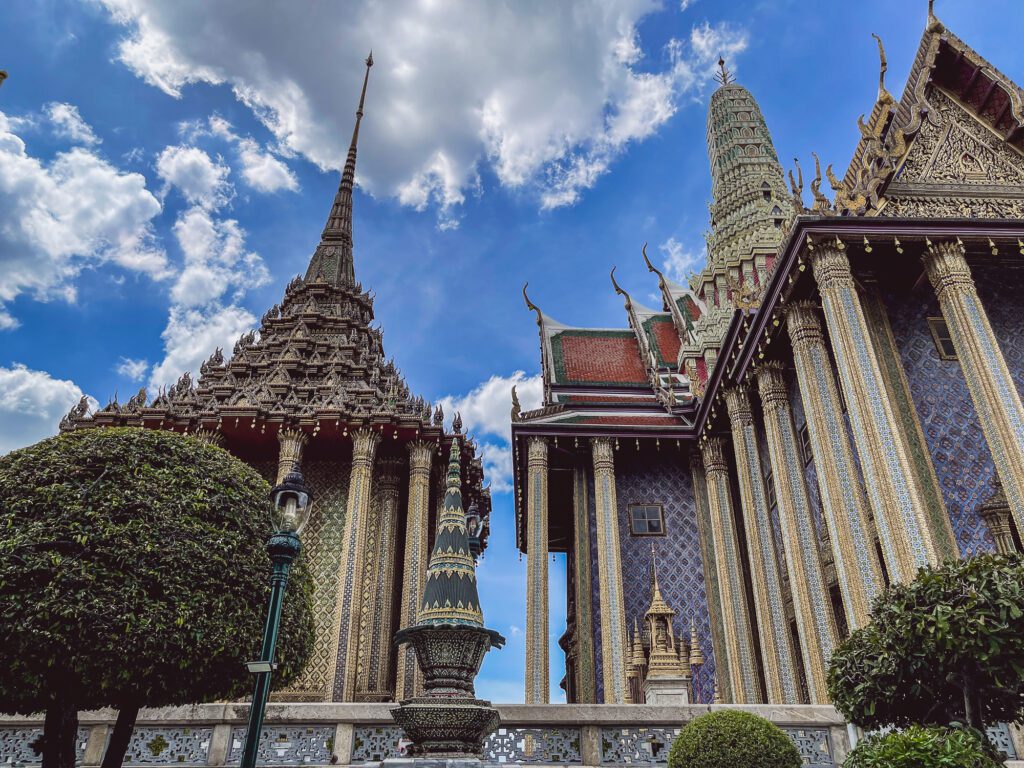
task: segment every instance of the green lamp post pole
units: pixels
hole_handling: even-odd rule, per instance
[[[288,473],[283,482],[273,488],[271,494],[278,512],[280,530],[269,538],[267,547],[273,566],[270,582],[271,591],[259,660],[247,663],[248,670],[255,674],[255,685],[240,768],[255,768],[266,704],[269,696],[272,672],[275,667],[274,656],[279,630],[284,596],[291,566],[301,550],[299,533],[308,518],[310,494],[299,471],[295,469]]]

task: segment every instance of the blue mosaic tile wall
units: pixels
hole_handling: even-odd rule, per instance
[[[818,537],[819,543],[824,540],[825,524],[823,516],[820,490],[814,461],[812,459],[804,465],[805,483]],[[806,423],[806,418],[796,376],[794,370],[787,370],[787,377],[788,393],[793,415],[794,425],[799,445],[800,433]]]
[[[615,455],[616,485],[626,618],[631,638],[634,617],[641,620],[650,603],[650,544],[655,543],[659,565],[659,581],[664,599],[677,613],[676,632],[689,637],[689,616],[694,616],[706,663],[700,673],[700,701],[711,702],[713,695],[715,666],[692,484],[687,454],[673,446],[663,446],[661,451],[636,452],[635,448],[623,446]],[[637,537],[630,534],[628,506],[636,503],[658,503],[663,504],[667,536],[662,537]],[[603,662],[599,634],[600,615],[596,564],[592,568],[596,663],[599,671]],[[591,510],[592,550],[596,552],[596,524]],[[598,674],[598,695],[602,695],[603,686]]]
[[[978,291],[1002,351],[1019,392],[1024,393],[1024,317],[1022,313],[1024,301],[1024,269],[1004,266],[992,266],[972,265],[972,271]]]
[[[994,466],[958,361],[941,361],[926,318],[942,316],[931,285],[925,284],[909,294],[882,293],[899,355],[908,379],[910,389],[962,557],[994,550],[994,543],[988,530],[976,511],[991,493]]]
[[[603,657],[600,630],[601,614],[598,590],[599,576],[596,554],[598,550],[597,541],[595,487],[592,465],[588,465],[586,472],[588,490],[587,493],[591,559],[590,561],[592,593],[591,597],[592,613],[592,623],[594,639],[595,687],[597,703],[603,702],[604,689],[602,672],[603,666]]]

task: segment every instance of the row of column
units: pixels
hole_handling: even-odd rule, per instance
[[[817,308],[813,302],[795,302],[785,313],[804,410],[848,626],[853,630],[868,623],[871,602],[885,586],[874,535],[877,530],[884,565],[893,581],[911,580],[919,567],[941,562],[943,531],[932,522],[905,433],[883,380],[878,356],[841,241],[813,250],[812,264],[850,421],[848,432]],[[785,565],[792,595],[800,651],[811,702],[827,701],[826,673],[838,635],[820,558],[782,366],[770,363],[757,370],[756,381],[761,400],[771,468],[775,482]],[[1001,481],[1013,485],[1005,494],[1018,526],[1024,529],[1024,407],[971,278],[962,242],[930,244],[922,258],[948,326]],[[740,385],[725,392],[730,419],[765,684],[769,701],[787,703],[795,687],[794,649],[782,631],[786,618],[778,602],[782,589],[773,551],[764,538],[771,535],[759,453],[746,389]],[[752,627],[734,594],[745,582],[737,557],[735,521],[722,438],[710,438],[702,442],[704,486],[708,495],[718,604],[711,607],[723,623],[729,682],[734,702],[751,701],[750,671],[757,664],[752,645],[746,642]]]
[[[408,499],[398,628],[392,626],[392,595],[394,590],[396,534],[402,461],[392,458],[376,459],[381,435],[367,428],[352,432],[353,449],[338,571],[336,605],[332,615],[333,637],[322,631],[314,642],[331,644],[330,657],[335,661],[325,677],[334,684],[329,696],[338,701],[391,700],[391,678],[394,671],[395,700],[412,697],[420,691],[419,671],[411,648],[401,648],[398,654],[397,667],[392,671],[391,639],[397,629],[415,625],[428,562],[430,480],[434,443],[416,440],[408,444]],[[300,462],[308,436],[300,430],[286,429],[279,433],[278,483]],[[375,466],[378,484],[374,489]],[[378,507],[371,507],[375,497]]]
[[[794,646],[785,615],[783,578],[775,552],[771,514],[763,482],[762,461],[746,386],[735,386],[724,392],[730,418],[754,616],[748,614],[744,574],[724,438],[714,436],[701,442],[701,461],[693,465],[705,566],[712,586],[708,591],[719,669],[719,686],[736,704],[761,701],[757,645],[768,702],[798,702],[798,666],[801,660],[810,703],[827,702],[827,667],[839,636],[822,565],[785,378],[780,365],[768,363],[756,372],[770,467],[774,476],[784,564],[792,596],[798,646]],[[868,623],[871,602],[884,588],[883,565],[892,581],[911,580],[919,567],[941,563],[944,532],[933,523],[908,439],[887,387],[842,242],[815,246],[810,258],[840,378],[837,384],[816,303],[803,301],[788,306],[785,315],[807,427],[847,625],[852,630]],[[922,259],[943,313],[1018,529],[1024,530],[1024,407],[971,278],[962,242],[930,244]],[[592,439],[604,701],[611,704],[624,702],[626,647],[612,445],[607,438]],[[529,496],[527,502],[528,580],[527,703],[547,702],[547,448],[543,438],[530,438],[528,445]],[[840,386],[848,408],[849,430],[840,401]]]

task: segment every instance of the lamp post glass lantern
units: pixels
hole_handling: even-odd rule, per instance
[[[269,538],[266,545],[272,562],[271,590],[260,656],[258,660],[247,663],[247,667],[255,676],[255,685],[240,768],[255,768],[266,703],[269,697],[271,674],[275,668],[274,655],[279,629],[283,600],[291,565],[301,550],[299,535],[308,519],[312,496],[306,485],[299,469],[295,468],[288,472],[283,481],[272,489],[271,496],[276,509],[275,522],[279,530]]]

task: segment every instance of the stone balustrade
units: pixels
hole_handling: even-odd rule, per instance
[[[502,726],[485,742],[485,765],[665,766],[670,745],[684,723],[710,710],[731,708],[754,712],[781,726],[798,747],[807,768],[839,768],[850,748],[848,728],[833,707],[786,705],[697,705],[674,707],[638,705],[498,705]],[[371,765],[398,754],[400,734],[389,715],[390,704],[359,704],[282,703],[269,705],[258,760],[260,765],[285,767]],[[211,704],[141,711],[124,765],[129,766],[227,767],[239,764],[249,706],[245,704]],[[42,718],[0,715],[0,768],[38,765],[40,761],[31,744],[41,735]],[[79,766],[98,766],[117,714],[112,710],[81,713],[78,740]],[[1004,726],[992,732],[1000,746],[1013,758],[1024,752]],[[1024,768],[1024,762],[1007,764]]]

